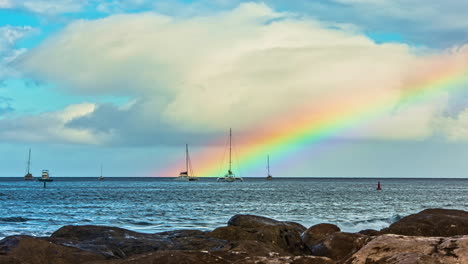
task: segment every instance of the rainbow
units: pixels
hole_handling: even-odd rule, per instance
[[[266,154],[274,155],[276,160],[285,158],[300,150],[331,138],[349,129],[353,128],[384,115],[393,109],[398,102],[409,105],[438,98],[442,92],[452,91],[468,85],[468,72],[465,65],[461,63],[445,63],[438,64],[399,90],[393,95],[382,95],[377,92],[359,95],[351,99],[336,95],[325,98],[321,104],[310,107],[302,107],[290,112],[285,116],[270,121],[251,129],[240,136],[241,142],[238,146],[237,161],[241,166],[243,172],[265,163]],[[195,169],[197,176],[206,177],[219,177],[225,171],[220,171],[220,155],[215,155],[211,152],[195,153],[196,159]],[[182,167],[178,164],[158,173],[161,176],[173,176]],[[239,175],[245,177],[250,175]]]

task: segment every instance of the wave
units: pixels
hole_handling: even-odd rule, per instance
[[[152,223],[143,221],[137,221],[128,219],[124,219],[126,220],[123,220],[123,222],[128,223],[133,225],[142,226],[149,226],[153,225]]]
[[[350,232],[358,232],[365,229],[370,229],[379,230],[385,228],[403,218],[402,217],[401,215],[396,214],[388,218],[376,218],[364,220],[360,220],[356,221],[340,223],[340,227],[343,231]]]
[[[0,222],[26,222],[30,220],[34,220],[32,219],[21,217],[3,217],[5,218],[0,218]]]

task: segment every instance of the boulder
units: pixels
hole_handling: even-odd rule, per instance
[[[234,215],[228,222],[228,226],[218,228],[209,233],[211,237],[224,240],[233,241],[254,240],[265,244],[267,247],[272,248],[277,252],[284,254],[300,255],[309,253],[305,245],[301,239],[301,235],[306,229],[305,227],[299,224],[291,222],[286,222],[274,220],[269,218],[251,215]]]
[[[345,262],[347,264],[366,264],[370,263],[387,264],[443,264],[468,263],[468,236],[454,237],[423,237],[411,236],[389,235],[382,235],[372,240]]]
[[[79,249],[55,244],[44,239],[27,236],[9,236],[0,241],[0,263],[4,263],[41,264],[46,264],[50,263],[59,264],[78,264],[93,261],[97,261],[106,259],[103,256]]]
[[[201,264],[199,263],[208,264],[225,264],[232,263],[227,261],[222,258],[205,251],[159,251],[133,256],[123,260],[112,260],[101,263],[104,264],[153,264],[157,263],[166,264]]]
[[[386,228],[382,229],[381,232],[387,234],[397,234],[409,236],[439,236],[446,237],[460,235],[468,235],[468,212],[459,210],[439,209],[428,209],[415,214],[413,214],[405,217]]]
[[[370,237],[361,234],[353,233],[335,232],[328,236],[320,243],[312,247],[311,248],[312,255],[319,256],[324,256],[332,259],[337,261],[341,261],[346,259],[353,254],[362,248],[370,239]]]
[[[364,229],[366,230],[362,230],[357,233],[369,236],[378,236],[383,234],[382,232],[372,229]]]
[[[321,223],[323,224],[318,224],[311,227],[302,233],[302,240],[306,246],[310,249],[311,249],[315,246],[323,241],[330,235],[337,232],[340,232],[340,228],[335,225],[326,223]]]
[[[284,256],[282,257],[258,257],[246,259],[234,263],[239,264],[335,264],[335,262],[329,258],[313,256]]]
[[[129,256],[136,255],[159,250],[215,250],[225,246],[227,242],[207,236],[205,232],[194,230],[185,230],[165,232],[153,234],[147,234],[135,232],[121,228],[111,227],[86,225],[88,226],[66,226],[61,228],[52,234],[50,240],[58,244],[70,246],[100,254],[109,258],[125,258]]]

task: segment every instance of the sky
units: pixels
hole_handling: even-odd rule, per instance
[[[274,177],[468,177],[468,84],[466,77],[449,89],[441,89],[427,97],[408,102],[403,95],[418,84],[428,84],[438,75],[452,78],[447,69],[460,68],[462,77],[468,73],[468,2],[455,0],[444,1],[388,0],[288,0],[242,1],[230,0],[0,0],[0,177],[22,177],[25,173],[28,149],[32,148],[31,171],[37,177],[42,169],[48,169],[52,177],[98,177],[103,163],[105,177],[142,177],[175,176],[183,169],[185,144],[189,144],[194,170],[204,176],[202,167],[219,167],[220,177],[226,167],[224,151],[229,128],[233,128],[235,147],[238,151],[236,173],[244,177],[266,177],[266,156],[270,154],[270,167]],[[309,120],[340,111],[351,112],[346,106],[359,103],[371,117],[353,116],[351,123],[339,117],[329,121],[340,125],[338,130],[323,135],[319,141],[266,141],[278,127],[284,138],[297,136],[291,130],[297,120]],[[300,131],[303,138],[317,134],[313,127]],[[385,98],[385,110],[373,105],[379,98]],[[245,150],[259,145],[262,151],[248,154]]]

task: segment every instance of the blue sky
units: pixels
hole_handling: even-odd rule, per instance
[[[32,147],[34,175],[46,167],[56,176],[96,176],[100,163],[104,162],[108,176],[149,176],[177,160],[186,141],[194,145],[194,153],[215,138],[222,137],[231,125],[243,132],[263,120],[281,116],[295,105],[319,102],[321,94],[330,92],[350,97],[379,89],[380,93],[392,95],[417,73],[415,69],[441,62],[462,64],[468,61],[468,3],[453,1],[442,4],[438,1],[410,1],[335,0],[313,1],[298,0],[230,1],[62,0],[0,0],[0,157],[1,176],[22,176],[28,147]],[[292,160],[275,160],[280,176],[379,177],[464,177],[468,167],[464,162],[468,156],[468,104],[464,89],[457,93],[441,93],[437,99],[384,114],[380,120],[357,129],[358,133],[337,136],[341,144],[332,144],[326,152],[318,156],[312,146],[303,146],[301,152],[311,156],[311,160],[295,163],[294,170],[285,169]],[[245,176],[258,176],[264,166],[260,164]]]

